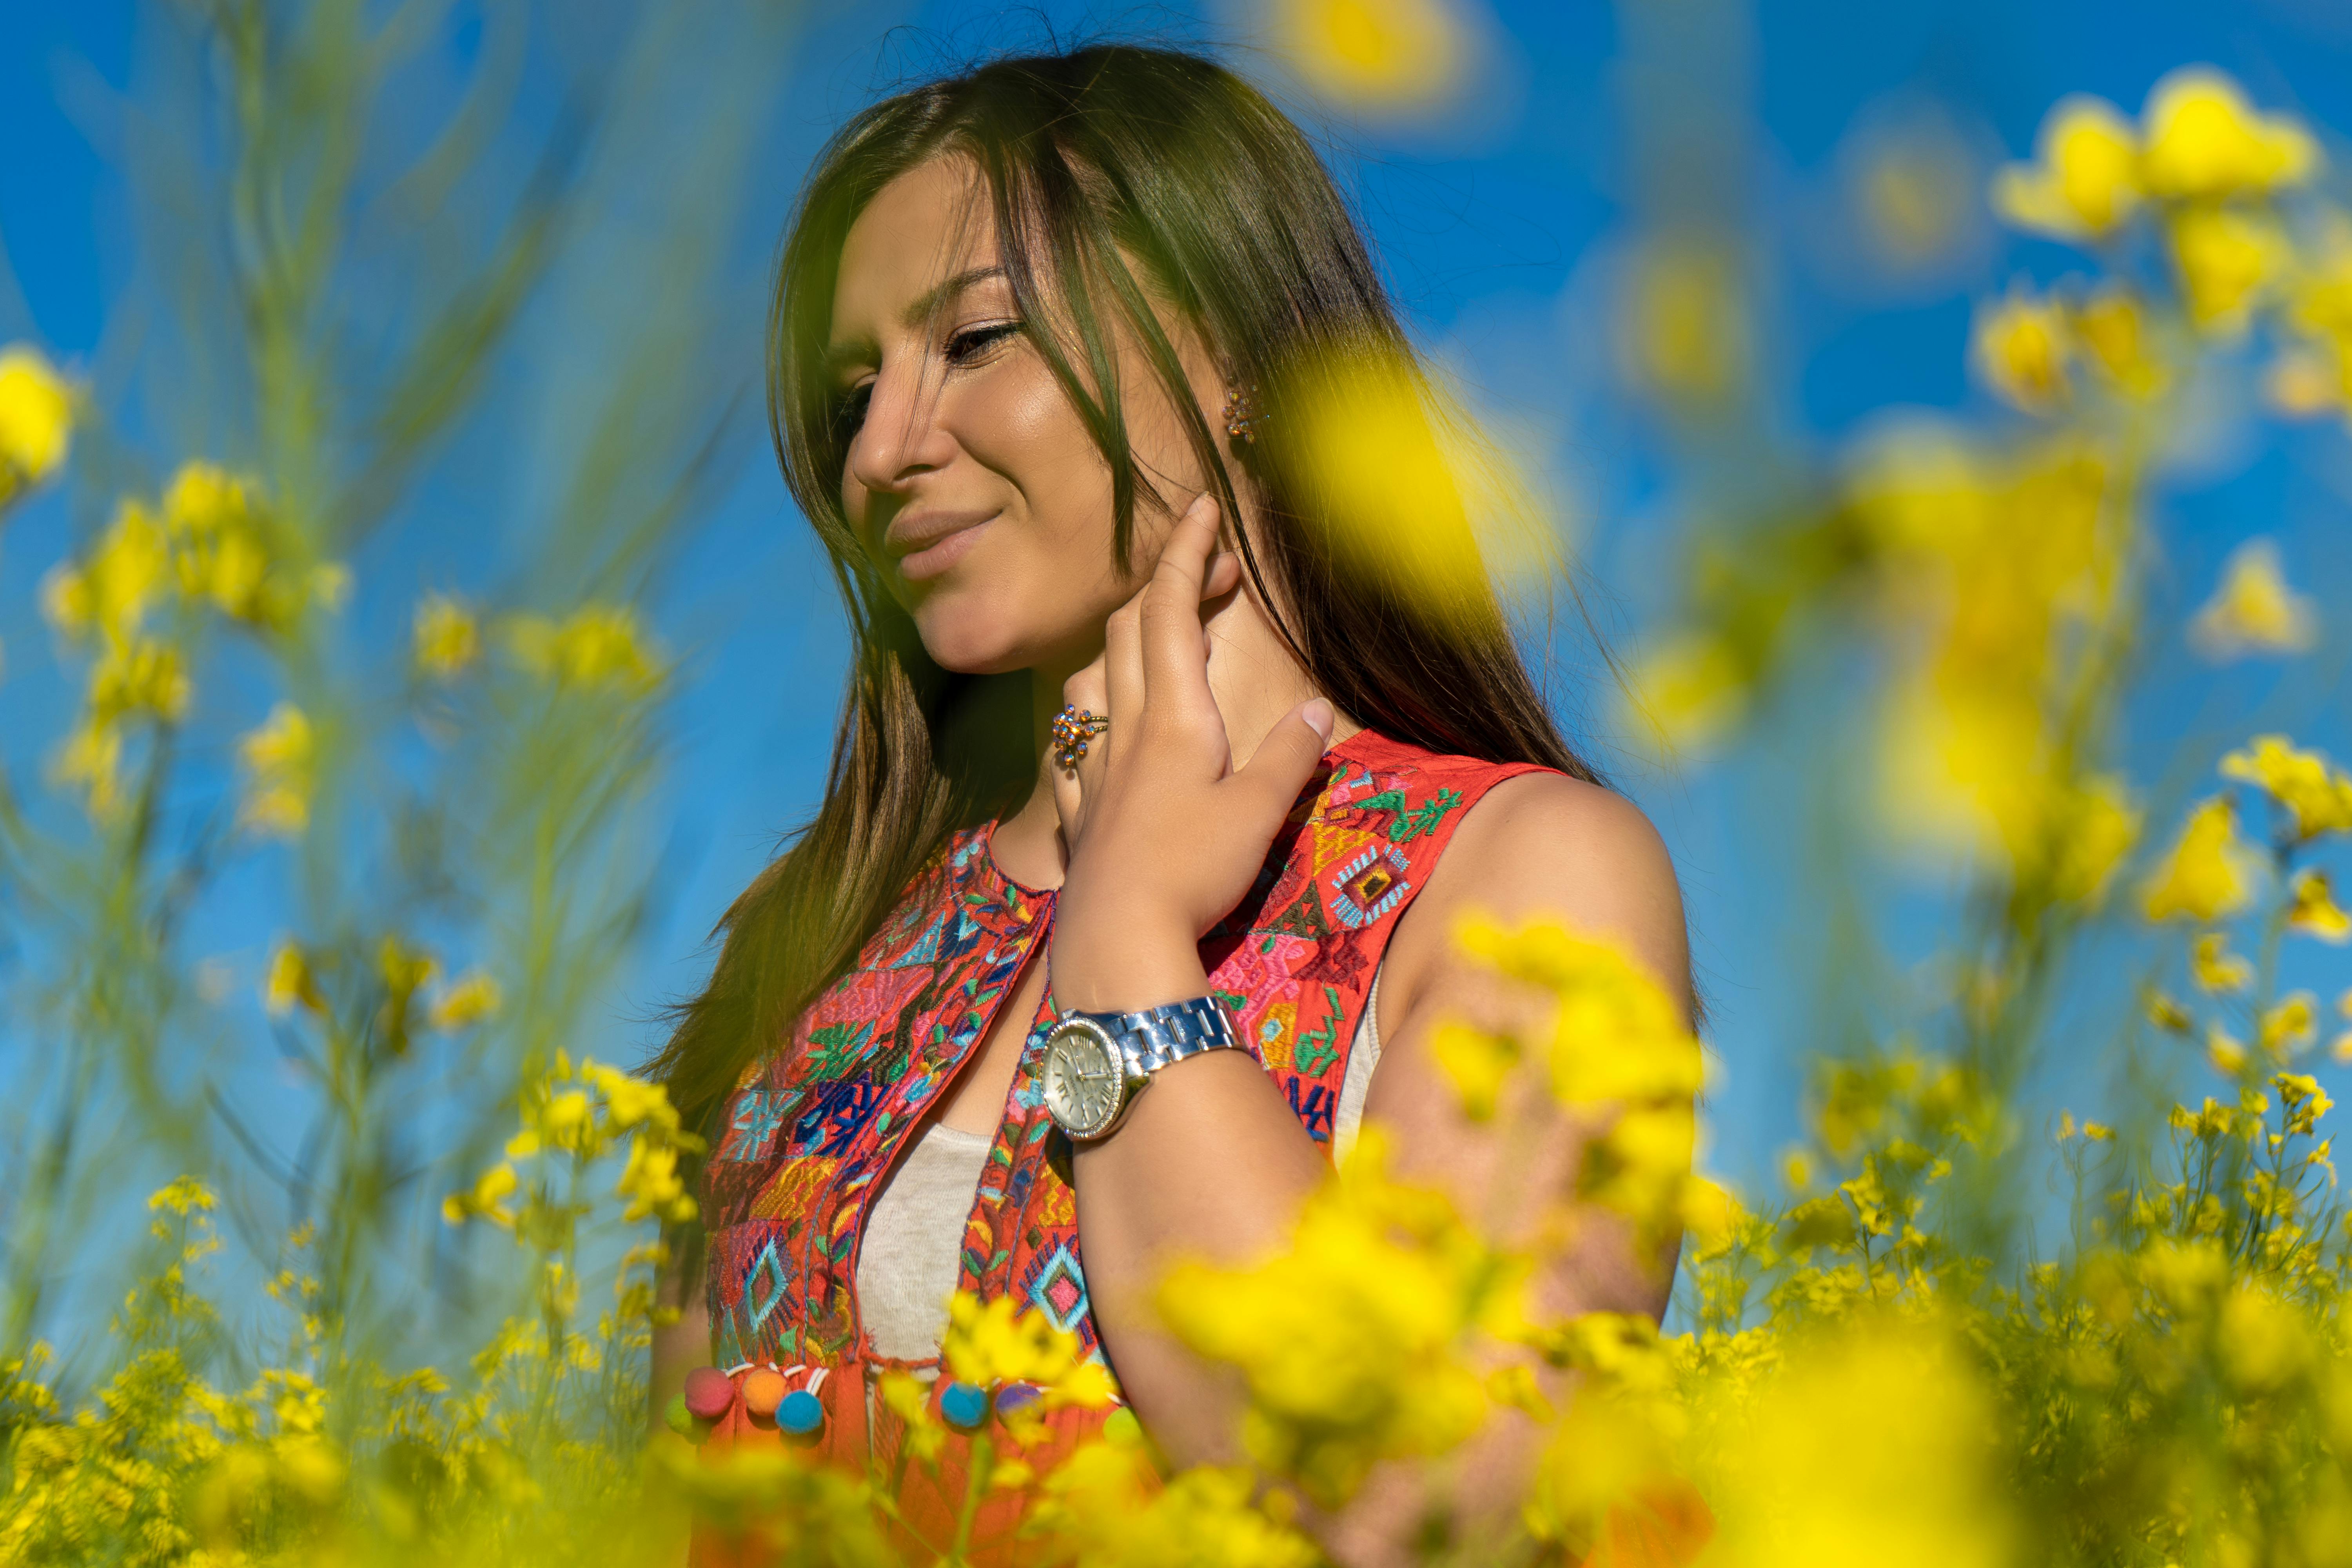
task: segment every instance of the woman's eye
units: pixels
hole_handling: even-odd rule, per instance
[[[1017,334],[1021,329],[1018,322],[1001,322],[959,330],[948,338],[945,355],[950,364],[962,365],[976,362],[990,349]]]
[[[872,395],[872,384],[867,382],[847,389],[836,395],[835,421],[838,427],[845,432],[854,432],[862,426]]]

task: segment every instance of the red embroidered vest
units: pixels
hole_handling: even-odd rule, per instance
[[[720,1368],[833,1369],[814,1389],[825,1408],[818,1446],[853,1466],[896,1454],[896,1432],[867,1432],[864,1370],[874,1360],[864,1341],[854,1284],[860,1240],[875,1196],[922,1119],[950,1088],[1049,930],[1054,895],[1019,887],[994,868],[985,828],[961,831],[914,883],[847,972],[802,1016],[785,1047],[747,1073],[705,1177],[709,1310]],[[1327,1154],[1352,1039],[1387,941],[1470,806],[1498,782],[1537,768],[1434,753],[1364,731],[1334,747],[1277,836],[1253,890],[1201,943],[1212,987],[1232,1009],[1242,1037]],[[1043,1108],[1040,1047],[1055,1017],[1049,994],[1032,1025],[966,1226],[958,1288],[1035,1307],[1100,1358],[1082,1263],[1066,1142]],[[951,1527],[961,1489],[951,1461],[935,1499],[901,1494],[900,1510],[914,1528]],[[719,1443],[778,1440],[738,1403],[713,1434]],[[1099,1427],[1106,1412],[1056,1411],[1058,1448]]]

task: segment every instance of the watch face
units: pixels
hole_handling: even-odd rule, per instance
[[[1090,1138],[1108,1130],[1121,1104],[1123,1083],[1121,1066],[1108,1040],[1097,1029],[1083,1024],[1065,1023],[1049,1037],[1042,1067],[1045,1105],[1058,1125],[1074,1138]]]

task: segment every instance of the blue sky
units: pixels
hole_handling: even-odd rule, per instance
[[[2013,0],[1898,5],[1773,0],[1754,8],[1691,6],[1716,31],[1690,50],[1727,58],[1717,110],[1758,132],[1738,188],[1782,270],[1774,413],[1800,441],[1825,447],[1873,412],[1895,404],[1982,410],[1963,358],[1970,305],[2020,270],[2046,277],[2078,263],[2054,247],[1984,235],[1971,254],[1925,280],[1858,277],[1827,213],[1855,126],[1930,112],[1986,161],[2025,153],[2044,109],[2065,91],[2096,91],[2133,110],[2165,69],[2199,60],[2230,69],[2264,103],[2352,128],[2352,13],[2326,0],[2056,5]],[[1618,105],[1637,89],[1612,8],[1575,3],[1493,5],[1494,89],[1444,122],[1411,128],[1326,123],[1402,303],[1493,408],[1534,430],[1544,460],[1575,501],[1579,545],[1611,631],[1628,637],[1668,599],[1668,540],[1650,432],[1597,362],[1604,353],[1603,264],[1633,190]],[[701,935],[819,788],[841,668],[839,625],[814,550],[748,423],[739,477],[656,605],[667,635],[691,658],[672,727],[679,752],[664,795],[667,881],[635,968],[611,1001],[614,1055],[646,1042],[645,1014],[696,980]],[[1752,1176],[1794,1131],[1791,1062],[1813,1043],[1822,1016],[1792,862],[1811,828],[1793,818],[1791,740],[1767,733],[1715,766],[1662,773],[1626,756],[1616,771],[1664,831],[1684,874],[1721,1070],[1711,1105],[1719,1168]],[[0,338],[29,337],[68,362],[92,353],[131,268],[133,237],[117,174],[119,94],[132,79],[137,16],[115,0],[14,0],[0,66],[0,222],[15,288],[0,285]],[[925,61],[1035,36],[1040,25],[1231,38],[1233,13],[1045,5],[1003,21],[992,5],[826,8],[776,68],[783,108],[762,143],[750,253],[761,254],[813,147],[838,118]],[[2313,584],[2347,582],[2347,442],[2340,428],[2273,436],[2227,428],[2168,482],[2159,594],[2175,613],[2201,595],[2226,550],[2250,532],[2280,536],[2297,575]],[[2336,679],[2256,666],[2211,673],[2160,645],[2125,742],[2134,774],[2179,793],[2176,754],[2200,767],[2256,721],[2294,725],[2345,752]],[[34,664],[29,585],[64,538],[61,510],[47,501],[18,519],[0,565],[11,664]],[[1872,920],[1892,952],[1921,957],[1945,910],[1933,877],[1887,882]],[[466,581],[462,518],[397,569],[413,582]],[[276,872],[265,865],[244,882],[245,925],[264,925]],[[59,712],[11,677],[0,698],[22,718]],[[2057,1068],[2052,1093],[2088,1092],[2097,1069],[2088,1059]],[[32,777],[35,722],[5,742],[11,768]],[[2334,627],[2315,668],[2340,668],[2344,635]]]

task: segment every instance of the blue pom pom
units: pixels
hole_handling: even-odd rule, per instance
[[[959,1381],[950,1384],[940,1397],[940,1414],[947,1424],[959,1430],[968,1432],[977,1429],[986,1418],[990,1404],[988,1393],[974,1384]]]
[[[818,1397],[805,1389],[788,1394],[778,1406],[774,1415],[775,1424],[780,1430],[795,1435],[808,1435],[819,1429],[824,1421],[824,1406]]]

